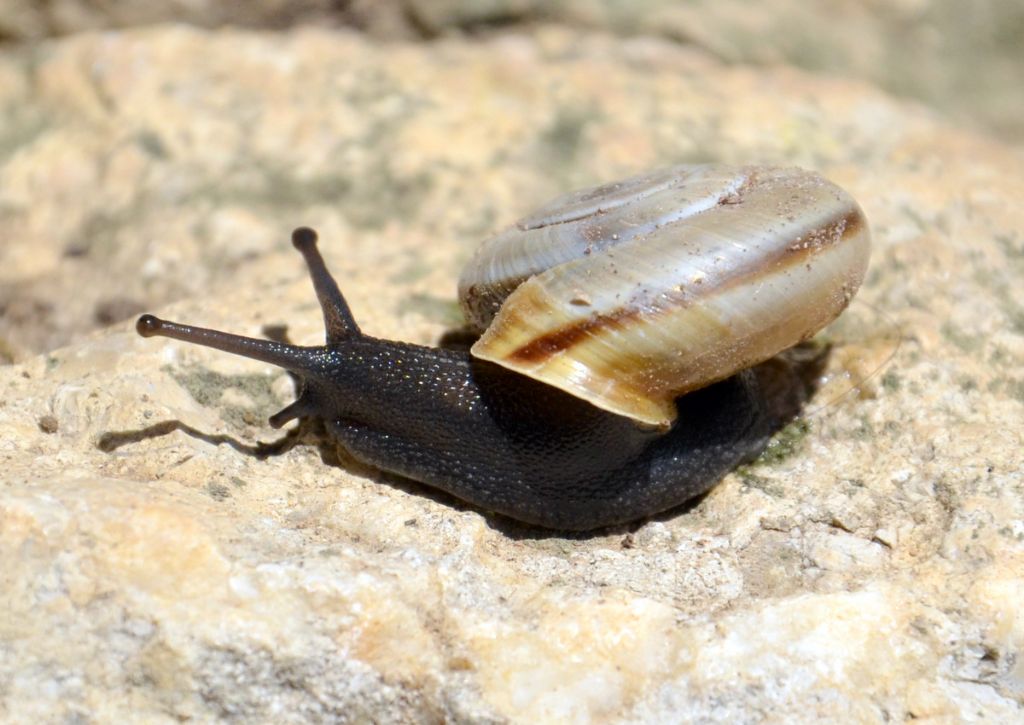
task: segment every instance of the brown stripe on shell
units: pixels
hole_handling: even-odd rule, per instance
[[[507,359],[522,363],[538,363],[550,358],[562,351],[569,349],[589,335],[639,316],[637,311],[622,308],[611,314],[596,314],[584,320],[546,334],[513,351]]]
[[[663,297],[668,305],[636,307],[625,306],[609,313],[597,313],[587,318],[547,333],[533,340],[508,354],[506,360],[524,364],[537,364],[564,352],[588,337],[599,334],[604,330],[629,324],[644,317],[649,324],[662,312],[671,311],[693,303],[693,295],[664,293]],[[864,224],[862,213],[856,207],[841,213],[839,217],[817,228],[835,231],[815,235],[815,239],[802,243],[803,236],[794,238],[791,242],[780,246],[776,254],[769,258],[759,257],[751,263],[736,269],[735,273],[720,279],[717,284],[702,285],[701,297],[706,298],[744,284],[749,284],[769,270],[771,274],[782,274],[789,268],[803,264],[808,257],[815,256],[824,249],[861,232]],[[623,351],[623,359],[630,360],[629,351]],[[743,366],[747,367],[760,361],[755,360]]]

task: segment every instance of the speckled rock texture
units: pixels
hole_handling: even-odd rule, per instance
[[[446,40],[430,46],[378,45],[341,31],[203,32],[176,27],[79,36],[0,54],[0,284],[6,364],[0,378],[0,720],[16,722],[232,721],[239,722],[603,722],[1020,721],[1024,712],[1024,481],[1020,472],[1024,425],[1024,157],[864,85],[787,70],[736,68],[659,40],[623,40],[553,29],[489,40]],[[367,333],[429,344],[457,325],[454,279],[478,239],[562,191],[669,163],[709,161],[798,164],[821,171],[858,197],[875,229],[875,255],[863,291],[835,331],[825,383],[806,412],[759,461],[735,472],[696,504],[629,527],[570,537],[519,526],[353,463],[307,426],[275,433],[263,421],[294,396],[289,377],[268,366],[165,340],[137,338],[128,321],[97,327],[148,306],[168,317],[253,335],[286,325],[293,341],[312,344],[322,339],[319,311],[287,232],[301,223],[320,228],[324,252]]]

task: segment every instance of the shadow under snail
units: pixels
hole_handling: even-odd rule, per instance
[[[563,196],[482,245],[461,276],[458,292],[468,321],[483,333],[469,352],[427,347],[370,337],[361,332],[317,248],[313,230],[298,228],[291,239],[306,261],[323,312],[327,344],[310,348],[244,337],[143,316],[136,322],[139,335],[164,336],[260,360],[289,370],[302,381],[299,399],[269,419],[274,428],[300,417],[317,416],[355,459],[447,492],[482,509],[551,529],[584,530],[626,522],[665,511],[707,490],[732,468],[758,455],[777,426],[751,367],[812,336],[845,309],[864,277],[871,245],[865,216],[849,194],[817,174],[799,169],[699,165],[673,167]]]

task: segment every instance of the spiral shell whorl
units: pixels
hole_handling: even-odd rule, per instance
[[[816,174],[798,169],[709,165],[673,167],[562,197],[482,245],[460,279],[460,298],[470,322],[485,329],[472,354],[558,387],[603,408],[652,426],[668,427],[676,416],[674,398],[755,364],[814,334],[843,311],[864,278],[870,246],[867,222],[852,196]]]

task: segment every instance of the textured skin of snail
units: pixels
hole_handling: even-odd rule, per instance
[[[273,363],[294,373],[303,382],[299,399],[269,420],[275,428],[298,417],[320,417],[353,458],[442,490],[483,509],[550,529],[583,530],[627,522],[672,508],[707,490],[733,467],[756,456],[784,419],[768,404],[758,375],[747,369],[813,334],[840,313],[862,281],[869,251],[868,227],[856,203],[841,189],[809,171],[757,167],[680,166],[563,197],[484,245],[460,281],[460,296],[470,322],[486,329],[470,353],[372,338],[362,334],[320,256],[312,230],[296,229],[292,241],[306,259],[323,312],[328,337],[325,346],[305,347],[243,337],[142,316],[136,326],[140,335],[170,337]]]

